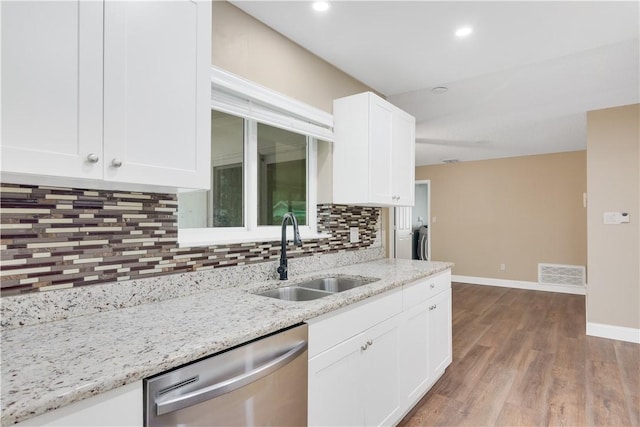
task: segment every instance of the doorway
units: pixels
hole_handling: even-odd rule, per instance
[[[415,205],[412,207],[397,207],[390,209],[391,223],[394,226],[390,227],[393,234],[389,240],[391,244],[389,255],[394,258],[405,259],[420,259],[431,260],[431,231],[430,227],[431,209],[430,197],[431,195],[431,185],[430,180],[415,181]]]

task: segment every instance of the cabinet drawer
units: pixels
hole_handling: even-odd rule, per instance
[[[435,295],[450,288],[451,282],[451,275],[450,270],[448,270],[426,278],[425,278],[404,286],[403,289],[403,307],[405,310],[415,306],[425,301]]]
[[[345,307],[337,311],[309,320],[309,358],[318,354],[401,312],[402,308],[402,289],[396,289],[356,304]]]

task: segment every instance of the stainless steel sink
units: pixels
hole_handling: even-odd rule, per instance
[[[287,287],[283,287],[268,291],[259,293],[257,295],[290,301],[308,301],[324,297],[330,295],[331,293],[318,290],[308,289],[296,286],[289,286]]]
[[[279,288],[259,293],[257,295],[289,301],[309,301],[324,297],[332,294],[349,290],[379,280],[375,278],[369,278],[347,277],[338,276],[336,277],[324,277],[298,283],[294,285]]]
[[[369,279],[359,278],[341,277],[326,277],[312,280],[297,284],[299,287],[335,293],[336,292],[341,292],[374,282],[380,279]]]

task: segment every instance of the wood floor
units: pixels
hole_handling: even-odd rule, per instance
[[[640,426],[640,345],[585,335],[585,296],[453,283],[453,361],[443,376],[413,410],[400,422],[401,427],[418,426]]]

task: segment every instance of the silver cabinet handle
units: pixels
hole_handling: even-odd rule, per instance
[[[116,168],[117,168],[121,167],[123,163],[122,160],[115,158],[111,161],[111,165]]]
[[[86,160],[90,163],[96,164],[99,160],[99,156],[98,155],[94,153],[89,153],[91,154],[87,155]]]
[[[364,351],[366,351],[369,347],[373,345],[373,340],[369,339],[366,343],[361,346],[361,350]]]
[[[156,411],[158,416],[184,408],[197,404],[237,389],[266,376],[287,364],[303,353],[307,348],[307,341],[302,341],[279,356],[260,366],[250,371],[193,392],[163,401],[156,401]]]

